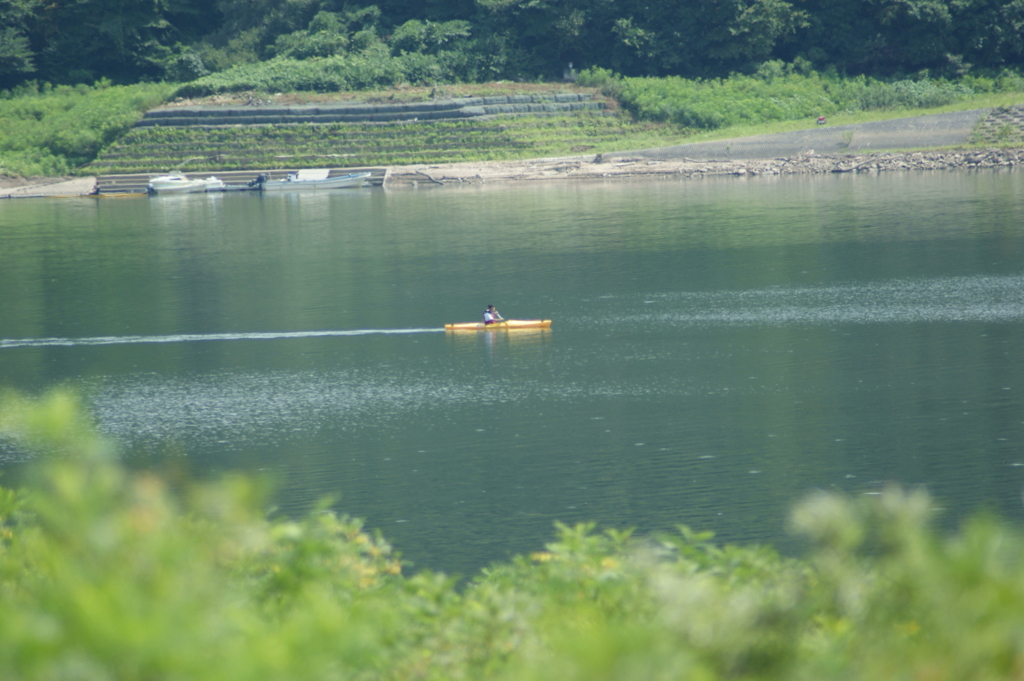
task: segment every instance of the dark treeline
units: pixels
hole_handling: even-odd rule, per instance
[[[445,76],[465,80],[558,78],[570,62],[578,68],[600,67],[631,76],[715,77],[734,72],[750,72],[765,60],[808,61],[816,70],[897,78],[927,70],[933,76],[956,76],[971,70],[1019,69],[1024,63],[1024,0],[643,0],[213,0],[0,0],[0,88],[10,88],[28,80],[72,84],[105,79],[118,83],[157,80],[187,81],[237,65],[284,57],[303,59],[387,50],[392,56],[415,55],[443,62]]]

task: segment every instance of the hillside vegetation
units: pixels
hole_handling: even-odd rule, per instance
[[[681,527],[672,535],[636,538],[629,530],[557,525],[552,543],[471,576],[463,588],[450,576],[423,571],[410,574],[395,548],[326,501],[304,518],[264,517],[265,496],[258,481],[238,477],[173,485],[151,473],[129,473],[117,463],[115,446],[99,437],[73,393],[57,392],[35,399],[8,393],[0,404],[0,435],[6,449],[37,456],[28,487],[0,491],[0,678],[24,681],[55,679],[187,679],[191,681],[367,679],[511,679],[564,681],[689,679],[800,680],[1016,679],[1024,663],[1024,537],[1018,527],[980,516],[949,537],[930,527],[937,508],[925,493],[889,488],[880,497],[813,496],[794,508],[789,527],[808,542],[806,558],[786,558],[765,547],[718,546],[711,535]]]
[[[813,125],[817,116],[890,116],[899,111],[907,115],[944,106],[991,106],[996,101],[1024,101],[1024,78],[1010,72],[991,78],[967,76],[954,80],[924,78],[889,82],[864,77],[842,78],[820,74],[801,64],[770,62],[752,76],[734,75],[727,79],[628,78],[602,70],[583,71],[575,85],[481,84],[340,94],[300,92],[277,94],[252,91],[185,101],[172,85],[24,87],[0,97],[0,172],[14,176],[248,169],[283,167],[329,167],[388,165],[545,157],[664,146],[739,129],[744,135],[758,132],[757,127],[782,124]],[[552,93],[565,90],[595,93],[605,96],[606,111],[543,116],[506,116],[459,121],[423,121],[394,124],[257,125],[204,128],[132,127],[147,110],[165,101],[176,103],[308,104],[342,98],[381,102],[532,92]]]
[[[0,174],[19,176],[53,176],[70,174],[93,160],[102,149],[116,140],[141,118],[143,112],[164,102],[174,92],[174,87],[166,84],[144,84],[128,86],[113,86],[106,82],[93,86],[24,87],[0,97]]]
[[[193,84],[194,92],[217,90],[238,79],[263,79],[272,72],[305,81],[304,89],[343,90],[504,80],[531,81],[557,79],[573,68],[604,68],[631,77],[723,78],[732,73],[750,74],[766,61],[806,62],[819,71],[899,80],[926,71],[936,77],[958,77],[975,71],[987,73],[1024,67],[1024,8],[1018,0],[912,0],[865,2],[858,0],[614,0],[213,0],[0,0],[0,88],[11,88],[32,80],[75,85],[105,79],[121,84],[163,80]]]

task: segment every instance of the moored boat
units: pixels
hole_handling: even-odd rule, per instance
[[[196,178],[192,180],[180,172],[176,172],[153,178],[149,182],[147,186],[150,193],[159,194],[173,194],[198,193],[223,189],[225,185],[221,180],[212,176],[205,179]]]
[[[446,324],[444,329],[450,331],[491,331],[544,328],[548,328],[552,325],[552,320],[516,320],[511,319],[489,324],[485,324],[481,322]]]
[[[322,190],[355,187],[361,186],[372,176],[370,172],[353,173],[329,178],[330,169],[308,169],[290,173],[282,180],[272,180],[261,174],[254,184],[263,191]]]

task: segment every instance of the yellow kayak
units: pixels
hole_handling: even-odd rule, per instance
[[[451,331],[467,330],[472,331],[510,330],[525,329],[547,328],[551,326],[551,320],[514,320],[510,319],[490,324],[485,324],[481,322],[469,323],[446,324],[445,329]]]

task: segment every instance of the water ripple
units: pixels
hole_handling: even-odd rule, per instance
[[[1024,322],[1024,276],[976,276],[922,280],[901,280],[889,282],[822,287],[796,287],[698,293],[667,293],[645,296],[643,312],[625,315],[616,321],[658,323],[681,325],[723,325],[852,324],[929,322]]]
[[[239,446],[300,433],[313,434],[325,427],[351,429],[381,426],[421,409],[441,409],[454,403],[483,403],[517,398],[515,389],[493,383],[471,384],[402,375],[385,376],[378,373],[353,371],[314,372],[221,373],[198,376],[176,377],[138,375],[114,379],[107,378],[87,387],[101,430],[129,445],[150,442],[212,440]]]

